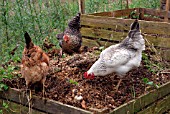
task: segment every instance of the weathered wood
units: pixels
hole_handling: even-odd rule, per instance
[[[157,18],[150,16],[146,16],[148,17],[143,17],[142,21],[143,20],[148,21],[153,21],[164,22],[164,19]],[[168,22],[170,22],[169,20]]]
[[[162,114],[166,111],[170,109],[170,95],[167,96],[160,100],[154,103],[145,109],[139,112],[138,114]]]
[[[170,93],[170,82],[169,82],[154,90],[150,92],[145,94],[145,95],[140,96],[140,97],[129,102],[124,104],[110,112],[110,114],[133,114],[140,111],[141,110],[147,106],[148,106],[160,99],[163,98]]]
[[[66,114],[90,114],[91,112],[78,108],[68,105],[49,99],[39,98],[41,97],[35,96],[33,94],[32,98],[31,103],[32,101],[33,109],[35,109],[43,112],[47,112],[53,114],[58,114],[56,113],[63,114],[61,113]],[[15,102],[23,105],[28,106],[28,101],[26,97],[26,94],[20,90],[13,88],[9,88],[9,90],[4,92],[0,92],[0,98],[3,99],[7,99],[9,101]]]
[[[144,12],[144,14],[150,15],[158,17],[164,18],[164,17],[166,13],[166,11],[162,10],[157,10],[153,9],[143,8]],[[168,18],[170,18],[170,11],[168,14]]]
[[[93,47],[98,46],[96,47],[104,46],[105,48],[116,43],[112,42],[102,41],[95,39],[97,40],[91,39],[90,39],[83,37],[83,45],[90,47]]]
[[[129,16],[132,11],[137,10],[135,11],[139,12],[139,8],[132,8],[132,9],[118,10],[111,12],[103,12],[91,14],[90,15],[98,16],[102,16],[115,17],[122,17]]]
[[[118,27],[116,26],[123,28],[125,27],[121,24],[119,24],[119,20],[118,19],[110,18],[112,17],[107,17],[107,18],[103,16],[99,16],[87,15],[82,15],[81,18],[81,23],[82,27],[85,26],[87,26],[97,28],[103,28],[107,29],[109,28],[114,29]]]
[[[168,22],[168,18],[169,6],[169,0],[166,0],[166,13],[164,18],[165,22]]]
[[[89,28],[83,27],[81,30],[82,36],[85,37],[90,37],[96,39],[98,39],[100,41],[106,40],[111,41],[119,41],[119,42],[123,40],[127,36],[128,32],[118,31],[117,32],[114,30],[96,29],[98,28]],[[157,36],[157,33],[156,35],[152,35],[144,34],[144,38],[145,38],[151,43],[155,45],[153,46],[156,46],[170,48],[170,35],[169,37],[167,36],[169,38],[164,38],[160,36]],[[142,32],[143,34],[143,31]]]
[[[82,36],[94,38],[99,39],[103,38],[102,39],[117,41],[120,41],[124,39],[127,35],[127,32],[117,32],[113,30],[98,29],[96,28],[85,28],[85,27],[81,29]]]
[[[78,0],[79,2],[79,12],[82,14],[86,13],[85,12],[85,0]]]
[[[2,114],[29,114],[28,111],[29,113],[29,108],[20,104],[19,104],[5,100],[0,99],[0,108],[1,106],[0,110],[1,108],[3,112]],[[47,114],[42,112],[41,112],[33,109],[32,108],[30,114]],[[8,106],[8,108],[7,109],[2,107],[2,103],[5,102]]]
[[[90,14],[88,15],[100,16],[113,17],[112,12],[100,12],[98,13]]]
[[[157,51],[160,52],[161,57],[166,61],[168,62],[166,63],[169,63],[168,67],[169,66],[170,67],[170,49],[161,49]]]
[[[166,0],[160,0],[160,10],[165,10],[166,8]],[[170,3],[169,1],[169,5],[170,7]],[[169,6],[169,10],[170,12],[170,8]]]
[[[97,42],[95,40],[87,39],[83,37],[83,45],[85,45],[89,47],[98,46],[99,46]]]
[[[153,90],[152,91],[141,96],[129,102],[124,104],[110,112],[110,114],[124,114],[128,113],[129,114],[133,114],[137,112],[144,111],[145,109],[148,110],[153,109],[154,106],[157,101],[157,107],[161,107],[166,106],[168,105],[170,101],[166,102],[164,102],[170,99],[170,96],[169,98],[170,88],[170,82],[167,83],[161,86],[157,89]],[[66,113],[73,114],[85,114],[90,113],[92,114],[93,112],[88,111],[64,104],[53,100],[40,98],[36,96],[33,95],[32,98],[32,103],[33,109],[36,109],[40,111],[54,114],[59,113],[68,114]],[[17,89],[11,88],[9,90],[4,92],[0,92],[0,98],[2,99],[6,99],[9,101],[15,102],[24,105],[28,106],[28,102],[24,93]],[[160,111],[163,112],[170,109],[170,106],[166,107],[163,108],[166,108]],[[100,113],[105,113],[103,112],[107,110],[95,110]],[[162,99],[165,98],[165,100],[160,100],[161,99]],[[146,109],[147,107],[151,109]],[[169,96],[167,96],[168,94]],[[158,101],[159,99],[160,101]],[[168,97],[165,97],[166,96]]]
[[[111,17],[106,17],[108,18],[101,16],[86,15],[82,15],[81,18],[81,23],[82,27],[85,26],[96,28],[110,29],[115,30],[115,29],[117,30],[121,30],[128,31],[129,29],[129,27],[134,20],[130,19],[119,19]],[[142,29],[143,33],[152,34],[159,34],[170,35],[170,26],[169,28],[170,24],[170,23],[163,22],[159,22],[147,21],[139,20],[141,31]]]
[[[156,20],[154,19],[155,17],[160,18],[164,18],[164,17],[166,13],[166,11],[164,10],[158,10],[146,8],[132,8],[130,9],[116,10],[117,11],[107,12],[103,12],[91,14],[90,15],[98,16],[102,16],[115,17],[119,18],[122,17],[129,17],[131,13],[131,12],[135,11],[137,15],[142,14],[143,12],[143,16],[146,15],[145,18],[147,18],[149,14],[150,15],[154,17],[153,19]],[[170,18],[170,12],[168,12],[168,18]],[[140,19],[142,19],[141,17]]]
[[[139,13],[139,8],[132,8],[132,9],[118,10],[112,12],[113,17],[118,17],[116,18],[121,17],[130,17],[131,13],[134,11],[137,13]]]

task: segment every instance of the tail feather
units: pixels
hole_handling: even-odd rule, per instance
[[[132,23],[131,28],[131,30],[136,30],[134,29],[139,30],[139,24],[137,19]]]
[[[128,34],[129,37],[133,37],[135,33],[140,31],[140,26],[138,20],[136,19],[131,25],[130,30]]]
[[[28,33],[26,32],[25,31],[24,38],[25,36],[26,47],[27,49],[30,48],[31,44],[31,40],[32,41]]]
[[[81,27],[80,22],[80,18],[81,14],[79,12],[68,24],[69,28],[74,29],[78,29],[78,31]]]

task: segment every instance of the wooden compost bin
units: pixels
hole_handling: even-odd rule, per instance
[[[127,35],[131,24],[134,20],[130,19],[123,19],[119,17],[128,17],[135,9],[138,13],[142,12],[142,19],[152,19],[152,17],[145,17],[145,14],[152,15],[156,14],[152,12],[156,12],[159,21],[163,21],[162,18],[164,12],[156,11],[157,10],[138,8],[133,9],[123,10],[109,12],[98,13],[87,15],[81,15],[81,24],[82,26],[81,31],[83,38],[83,44],[90,46],[108,46],[112,44],[117,43],[124,39]],[[170,82],[168,82],[153,90],[122,105],[116,108],[109,113],[114,114],[132,114],[136,113],[143,114],[155,114],[162,113],[170,109]],[[157,48],[165,60],[170,61],[170,23],[163,22],[147,21],[141,20],[139,21],[142,34],[143,34],[145,39],[152,44]],[[61,114],[79,114],[106,113],[106,109],[97,110],[99,109],[89,109],[89,111],[79,108],[65,104],[49,99],[42,98],[33,95],[31,100],[32,108],[36,110],[40,113]],[[7,91],[0,92],[0,100],[6,100],[28,107],[28,101],[25,92],[13,88],[11,88]]]

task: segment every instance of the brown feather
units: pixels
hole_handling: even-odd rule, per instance
[[[31,84],[36,83],[34,82],[39,82],[44,83],[46,78],[47,73],[48,75],[49,65],[49,58],[45,52],[43,52],[43,51],[40,47],[33,44],[30,37],[29,36],[27,32],[24,36],[25,36],[26,41],[26,45],[23,51],[22,58],[21,73],[23,78],[24,76],[26,83],[27,87],[28,86]]]

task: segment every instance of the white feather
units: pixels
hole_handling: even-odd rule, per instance
[[[132,38],[131,39],[128,35],[120,44],[113,45],[107,48],[101,52],[100,57],[91,67],[87,72],[87,74],[94,73],[95,76],[104,76],[110,74],[114,72],[118,74],[120,76],[124,76],[127,72],[136,67],[140,67],[139,66],[141,62],[142,56],[142,50],[145,50],[145,42],[143,38],[143,37],[139,31],[134,31],[134,34]]]

